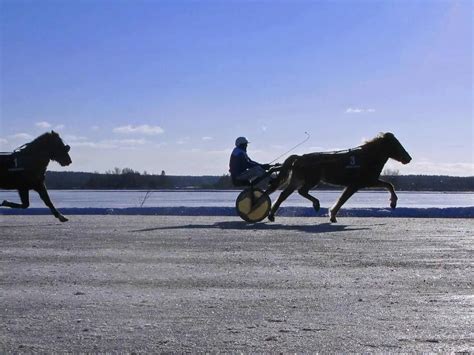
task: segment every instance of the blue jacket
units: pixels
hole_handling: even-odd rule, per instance
[[[237,146],[232,152],[230,159],[229,167],[229,171],[232,177],[235,178],[246,170],[250,168],[255,166],[259,166],[260,164],[251,160],[248,156],[245,150]]]

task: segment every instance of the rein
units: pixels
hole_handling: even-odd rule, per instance
[[[377,144],[381,144],[383,143],[383,139],[381,138],[379,139],[378,139],[366,142],[363,144],[356,147],[342,150],[326,152],[322,152],[322,154],[345,154],[360,150],[366,150],[373,146]]]
[[[358,146],[358,147],[341,150],[333,151],[309,153],[310,154],[327,154],[332,155],[345,154],[360,150],[361,150],[364,148],[363,144],[362,146]]]
[[[25,143],[27,144],[24,144],[14,149],[13,152],[15,153],[24,151],[25,149],[29,147],[30,143]]]

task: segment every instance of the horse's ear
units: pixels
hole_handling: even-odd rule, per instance
[[[52,129],[51,134],[54,135],[58,136],[58,133],[53,130]]]

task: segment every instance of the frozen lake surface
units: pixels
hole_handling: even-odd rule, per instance
[[[57,208],[133,208],[140,207],[146,196],[146,191],[140,190],[49,190],[51,198]],[[150,193],[143,204],[145,208],[158,207],[234,207],[236,198],[240,191],[236,190],[231,191],[209,190],[158,190]],[[412,208],[445,208],[474,206],[474,193],[422,192],[396,192],[399,198],[397,207]],[[389,193],[385,191],[367,191],[359,191],[345,204],[343,208],[386,208],[389,204]],[[315,190],[310,193],[319,199],[322,207],[331,207],[340,195],[342,191],[333,191]],[[282,205],[282,207],[311,207],[311,203],[294,192]],[[20,201],[16,191],[0,190],[0,200]],[[30,208],[41,208],[45,207],[35,191],[30,191]],[[279,192],[272,194],[272,202],[277,199]]]

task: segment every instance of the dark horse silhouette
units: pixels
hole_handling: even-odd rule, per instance
[[[31,142],[24,145],[19,148],[12,153],[4,153],[0,154],[0,188],[5,189],[17,189],[21,200],[21,204],[11,202],[4,200],[0,205],[12,208],[21,208],[25,209],[29,207],[29,190],[33,189],[38,192],[39,196],[50,209],[54,216],[62,222],[69,220],[58,212],[51,201],[44,182],[46,170],[50,160],[56,161],[62,166],[70,165],[72,161],[69,155],[70,146],[64,144],[58,133],[51,131],[38,137]]]
[[[288,184],[272,207],[268,217],[270,221],[274,221],[274,215],[283,201],[296,190],[304,197],[311,201],[315,210],[319,211],[320,205],[319,200],[308,193],[310,189],[317,186],[321,180],[330,184],[347,186],[338,200],[330,209],[330,222],[336,222],[336,215],[343,204],[359,189],[367,187],[385,187],[390,193],[391,208],[395,208],[398,199],[391,183],[379,179],[382,170],[389,157],[405,164],[409,163],[412,159],[397,139],[392,133],[382,133],[373,139],[358,147],[344,151],[312,153],[300,156],[293,155],[286,159],[276,180],[272,182],[265,194],[270,194],[288,180]]]

